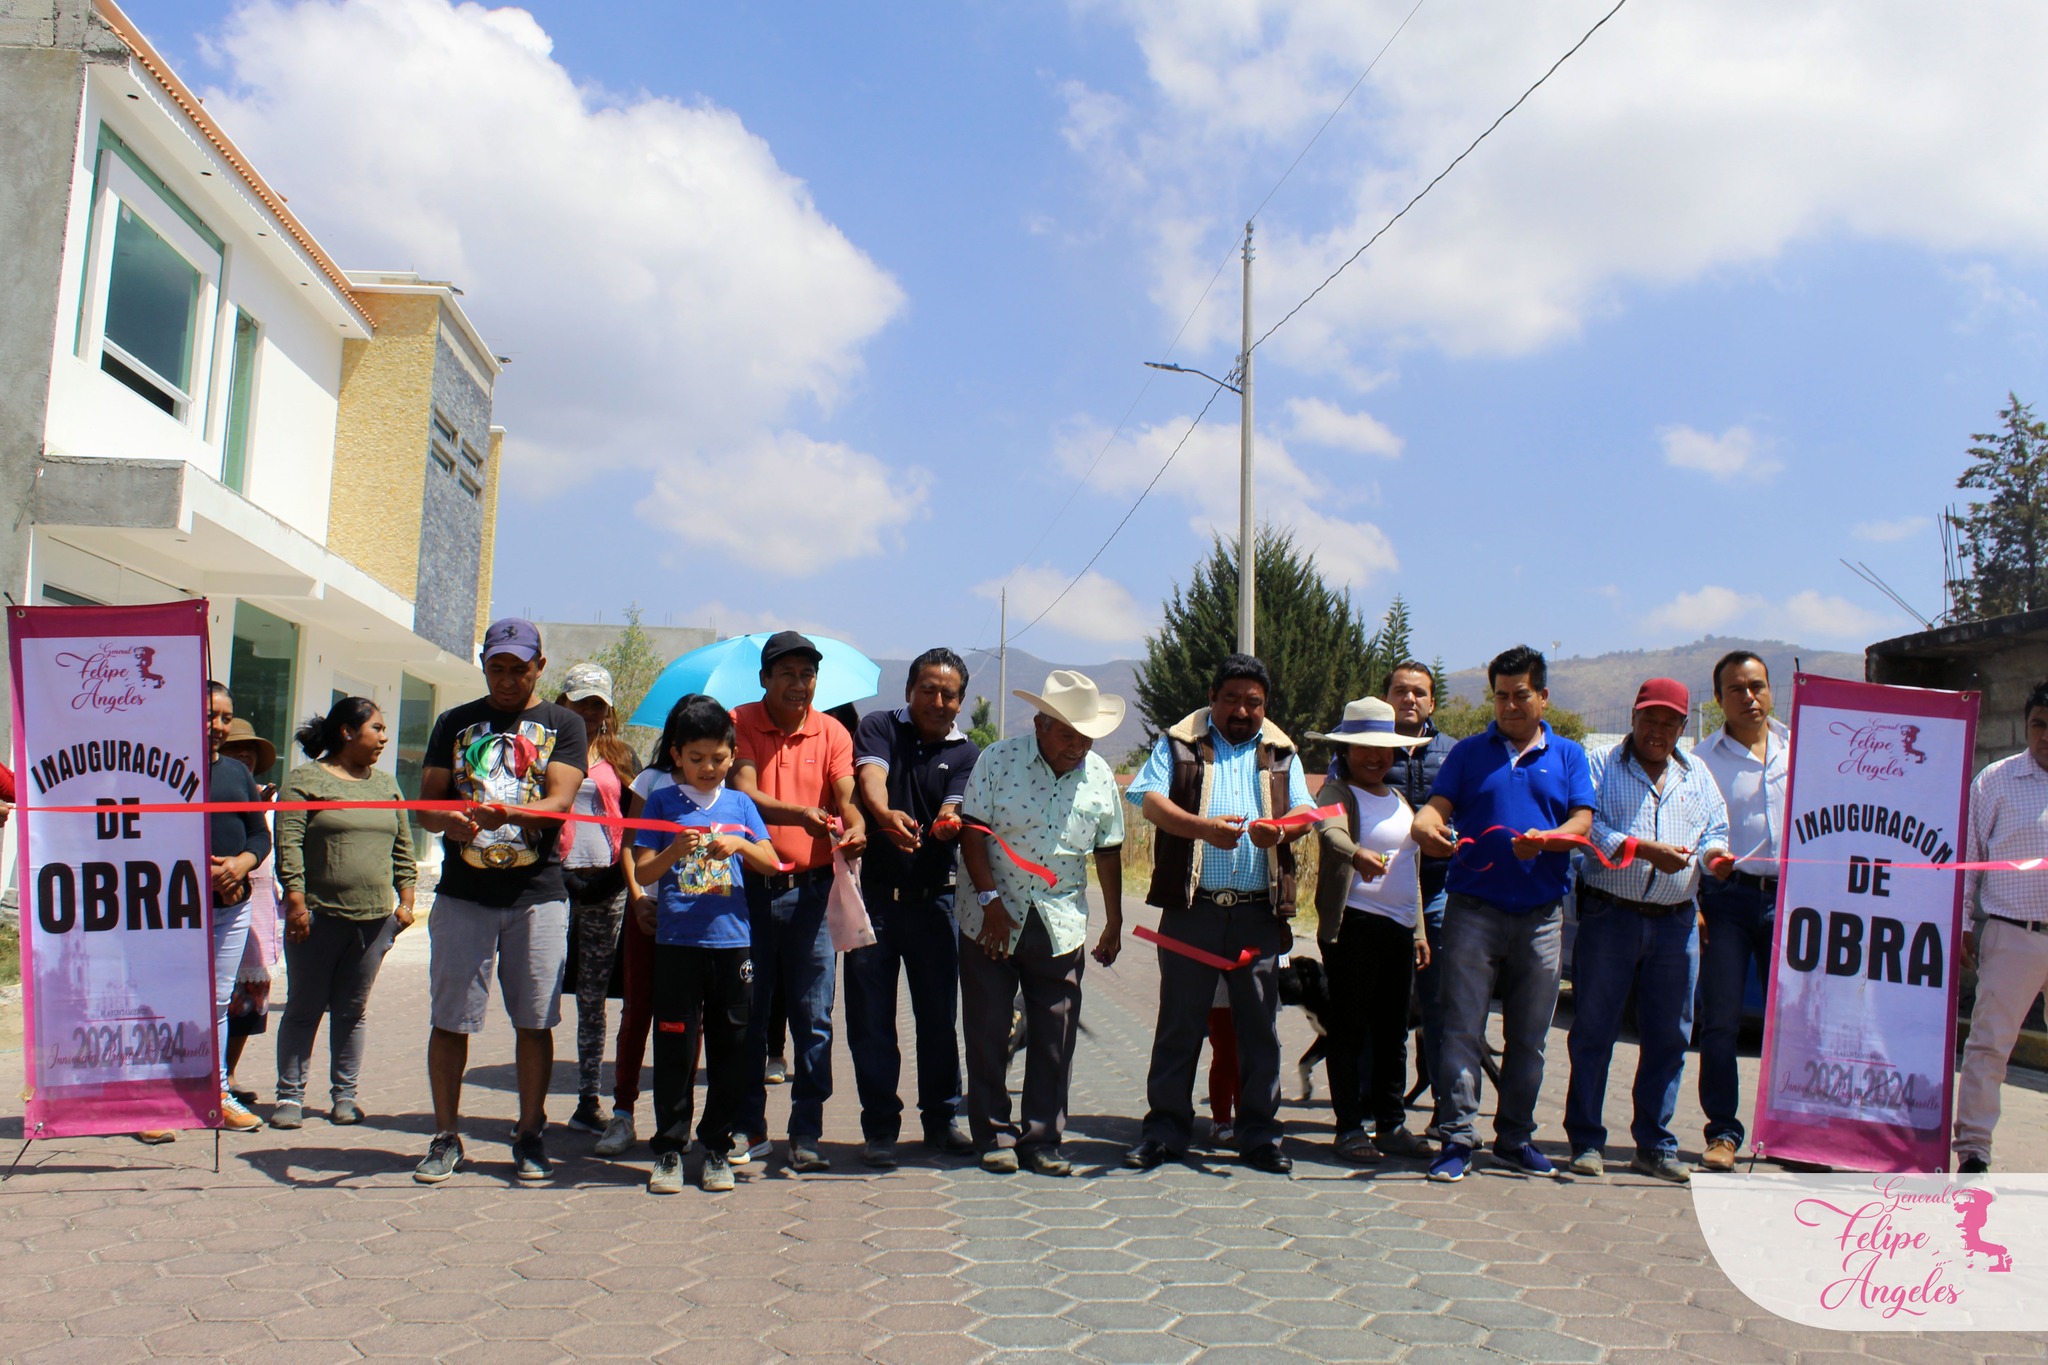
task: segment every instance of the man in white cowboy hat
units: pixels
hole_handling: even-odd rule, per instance
[[[1123,698],[1101,694],[1093,681],[1076,671],[1054,670],[1040,693],[1014,692],[1038,711],[1032,733],[1002,740],[980,754],[962,801],[961,866],[970,888],[954,900],[961,937],[960,980],[969,1127],[984,1169],[1005,1174],[1024,1168],[1050,1176],[1070,1175],[1071,1167],[1060,1151],[1079,1015],[1087,924],[1087,858],[1095,858],[1106,922],[1092,955],[1107,967],[1121,948],[1121,850],[1125,828],[1112,769],[1091,747],[1120,726],[1126,710]],[[1012,1123],[1007,1074],[1013,1002],[1021,991],[1024,1000],[1026,1065],[1019,1123]],[[1053,885],[1024,870],[989,834],[1053,874]]]
[[[1219,665],[1210,688],[1210,704],[1173,725],[1160,739],[1125,795],[1156,828],[1153,875],[1146,901],[1161,909],[1160,935],[1230,960],[1249,948],[1258,954],[1249,964],[1224,973],[1237,1040],[1241,1090],[1236,1137],[1246,1166],[1285,1175],[1293,1164],[1280,1147],[1277,961],[1293,945],[1294,861],[1290,844],[1310,827],[1283,829],[1269,820],[1313,809],[1295,744],[1264,716],[1272,681],[1266,667],[1253,656],[1232,653]],[[1144,1170],[1184,1156],[1192,1141],[1194,1080],[1220,970],[1176,952],[1160,951],[1161,997],[1148,1078],[1148,1105],[1142,1140],[1126,1154],[1125,1165]]]
[[[1429,963],[1418,847],[1410,840],[1414,811],[1395,783],[1394,768],[1429,736],[1399,732],[1396,708],[1378,697],[1348,702],[1341,722],[1331,733],[1307,736],[1331,744],[1335,757],[1317,800],[1342,809],[1318,825],[1321,846],[1316,894],[1317,935],[1329,988],[1328,1066],[1338,1158],[1369,1165],[1386,1155],[1411,1158],[1431,1155],[1429,1144],[1405,1128],[1406,1049],[1409,1004],[1416,971]]]

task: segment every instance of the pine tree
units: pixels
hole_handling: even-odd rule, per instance
[[[1308,730],[1324,730],[1338,723],[1345,702],[1368,694],[1372,667],[1371,641],[1349,595],[1327,586],[1308,557],[1296,548],[1291,533],[1261,526],[1256,540],[1258,653],[1274,679],[1267,717],[1301,745]],[[1137,698],[1150,735],[1155,735],[1206,704],[1214,668],[1236,647],[1237,569],[1235,546],[1217,537],[1185,587],[1176,587],[1165,607],[1160,631],[1146,640],[1146,658],[1136,673]]]
[[[984,696],[977,695],[971,712],[968,736],[979,748],[985,749],[996,741],[998,736],[991,702]]]
[[[1998,413],[2004,427],[1998,432],[1973,434],[1976,444],[1967,451],[1974,461],[1957,480],[1957,487],[1988,490],[1989,501],[1972,502],[1964,514],[1946,513],[1948,522],[1959,534],[1961,555],[1971,563],[1968,575],[1948,583],[1954,618],[1970,620],[2048,607],[2048,425],[2036,420],[2030,407],[2009,392],[2008,405]]]

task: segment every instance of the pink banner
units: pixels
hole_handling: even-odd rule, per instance
[[[1753,1142],[1767,1155],[1857,1170],[1901,1172],[1948,1170],[1962,901],[1959,851],[1964,847],[1978,696],[1800,675],[1796,680],[1791,715],[1791,748],[1769,994]]]
[[[214,1126],[219,1112],[207,816],[191,809],[208,796],[208,744],[205,731],[206,603],[188,601],[132,608],[94,607],[8,608],[16,775],[25,1047],[24,1136],[36,1138]],[[91,813],[36,810],[37,805],[91,807]]]

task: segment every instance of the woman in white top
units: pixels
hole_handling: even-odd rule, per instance
[[[1342,723],[1332,733],[1308,736],[1332,744],[1335,754],[1330,773],[1318,796],[1319,806],[1341,805],[1344,814],[1327,819],[1317,828],[1321,844],[1317,891],[1318,933],[1330,995],[1328,1066],[1339,1158],[1358,1164],[1376,1163],[1384,1154],[1413,1159],[1430,1155],[1430,1144],[1405,1128],[1406,1049],[1410,999],[1415,971],[1429,961],[1422,917],[1417,846],[1409,840],[1414,811],[1386,778],[1403,751],[1428,739],[1398,733],[1392,707],[1376,697],[1348,703]]]

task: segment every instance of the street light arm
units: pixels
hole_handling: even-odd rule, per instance
[[[1158,370],[1197,375],[1230,392],[1242,396],[1242,389],[1224,379],[1219,379],[1201,370],[1176,364],[1157,362],[1143,362],[1148,367]]]

